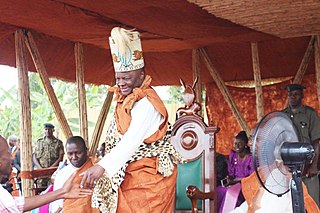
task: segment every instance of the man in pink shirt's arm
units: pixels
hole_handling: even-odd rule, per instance
[[[51,202],[57,199],[75,198],[79,198],[88,196],[92,194],[92,190],[86,189],[81,189],[79,186],[72,183],[76,175],[75,172],[68,180],[61,189],[42,195],[33,196],[24,198],[25,197],[14,197],[1,186],[0,187],[0,213],[17,213],[31,210],[38,207]],[[4,177],[8,177],[12,170],[11,161],[11,157],[7,143],[5,139],[0,135],[0,179]]]

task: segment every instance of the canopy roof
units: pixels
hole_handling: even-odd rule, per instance
[[[183,0],[157,1],[153,0],[143,1],[85,0],[0,0],[0,64],[15,66],[14,33],[16,29],[23,28],[31,31],[35,39],[49,76],[55,77],[70,81],[75,81],[75,71],[74,42],[80,42],[84,44],[85,63],[85,79],[86,83],[108,84],[112,81],[114,74],[108,42],[108,37],[112,28],[116,26],[135,28],[141,32],[142,42],[146,66],[146,72],[152,76],[154,85],[178,85],[180,76],[187,82],[192,82],[192,49],[205,48],[224,81],[248,80],[253,79],[251,52],[251,42],[258,42],[261,73],[262,78],[293,76],[298,69],[311,35],[320,34],[320,2],[311,0],[302,2],[261,0],[257,1],[215,1],[193,0],[197,4]],[[202,80],[206,83],[214,81],[203,65],[202,70]],[[29,58],[29,70],[36,71],[31,58]],[[307,73],[313,72],[314,68],[312,63],[308,68]]]

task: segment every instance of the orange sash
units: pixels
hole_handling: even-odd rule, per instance
[[[93,208],[91,206],[91,196],[88,196],[88,197],[76,199],[65,199],[64,201],[63,208],[63,212],[66,213],[75,213],[73,212],[82,213],[96,213],[100,212],[99,209]],[[81,173],[86,171],[88,169],[93,166],[91,159],[88,159],[84,165],[77,170],[77,174],[81,174]],[[80,184],[81,182],[82,177],[81,177],[78,175],[77,175],[74,180],[73,182],[76,184]]]
[[[151,143],[156,141],[162,139],[165,134],[167,130],[168,124],[168,116],[167,111],[162,101],[158,95],[150,86],[151,81],[151,77],[147,75],[142,85],[138,88],[133,89],[133,92],[126,97],[122,96],[120,89],[116,86],[109,89],[110,92],[115,92],[116,96],[115,100],[117,101],[116,112],[115,112],[117,127],[118,131],[123,134],[128,130],[131,120],[131,110],[133,107],[134,103],[140,100],[145,97],[149,98],[148,99],[158,112],[164,117],[164,121],[160,126],[158,131],[157,131],[143,142]]]
[[[139,212],[139,213],[162,212],[172,212],[174,208],[175,190],[177,171],[176,166],[172,175],[168,177],[164,177],[157,172],[157,158],[155,157],[153,158],[145,158],[134,162],[129,165],[126,170],[126,175],[118,191],[119,193],[117,213],[134,213]]]

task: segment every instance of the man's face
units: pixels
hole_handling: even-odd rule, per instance
[[[44,133],[45,131],[45,136],[48,137],[52,137],[53,135],[54,129],[52,128],[47,128],[46,126]]]
[[[71,144],[67,144],[66,148],[67,154],[67,156],[69,160],[72,165],[78,168],[82,166],[87,160],[88,152],[86,148],[78,144],[72,143]]]
[[[103,158],[105,154],[105,147],[104,146],[100,146],[99,151],[100,154]]]
[[[132,93],[133,89],[139,87],[140,87],[143,82],[144,78],[144,72],[141,68],[140,70],[130,71],[131,72],[117,73],[115,74],[116,82],[116,83],[120,89],[122,95],[126,96]]]
[[[294,108],[300,106],[302,101],[303,95],[303,91],[301,90],[293,90],[295,91],[288,92],[288,101],[290,106]]]
[[[17,140],[13,139],[9,140],[9,144],[11,148],[12,147],[16,146]]]
[[[5,139],[0,136],[0,176],[4,176],[9,177],[11,173],[12,169],[11,162],[11,156],[9,150],[9,148]]]

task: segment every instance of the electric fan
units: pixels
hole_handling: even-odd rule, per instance
[[[304,206],[302,184],[301,174],[304,166],[306,163],[310,163],[314,155],[314,148],[308,143],[301,143],[300,135],[296,127],[289,117],[284,112],[275,111],[264,116],[258,124],[253,139],[252,144],[253,160],[255,171],[260,183],[264,188],[264,189],[273,194],[279,196],[283,195],[291,190],[292,206],[294,213],[305,213]]]

